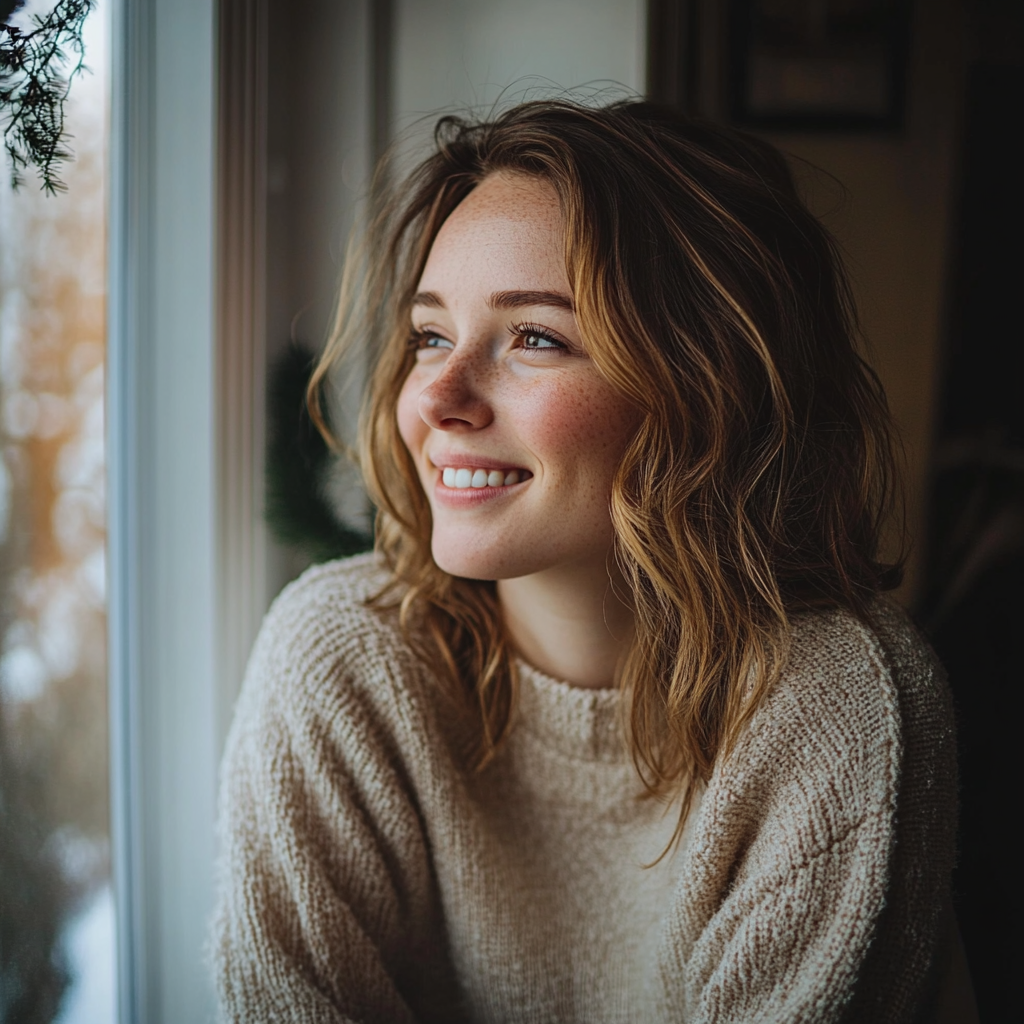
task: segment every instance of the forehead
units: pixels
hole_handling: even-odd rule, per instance
[[[433,243],[419,285],[419,290],[437,290],[487,281],[496,288],[567,286],[564,255],[564,226],[558,197],[553,187],[544,180],[520,174],[496,173],[485,179],[456,208],[443,224]],[[491,280],[495,277],[515,276],[516,282]]]

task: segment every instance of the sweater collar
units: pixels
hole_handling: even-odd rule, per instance
[[[625,741],[624,715],[625,705],[621,692],[616,688],[592,689],[573,686],[550,677],[519,659],[515,659],[520,681],[516,725],[566,755],[577,759],[615,763],[628,762],[629,756]]]

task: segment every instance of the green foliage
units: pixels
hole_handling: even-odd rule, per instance
[[[268,438],[266,458],[266,495],[265,518],[273,533],[281,542],[300,548],[316,563],[368,550],[373,545],[370,536],[338,522],[327,496],[327,482],[335,457],[310,419],[305,400],[306,390],[315,361],[313,354],[301,345],[290,345],[272,368],[268,382]]]
[[[4,145],[11,163],[11,181],[15,189],[24,183],[24,175],[30,166],[35,166],[42,181],[42,187],[49,195],[67,189],[57,174],[60,164],[72,156],[64,141],[64,107],[73,77],[84,68],[84,49],[82,34],[85,19],[95,6],[95,0],[59,0],[47,16],[33,16],[31,29],[26,31],[7,23],[21,2],[13,3],[3,3],[4,23],[0,25],[0,115],[6,122],[3,133]]]

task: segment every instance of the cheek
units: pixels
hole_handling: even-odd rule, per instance
[[[530,414],[531,431],[538,454],[545,453],[576,476],[585,475],[594,483],[610,483],[621,457],[639,424],[639,416],[630,404],[606,386],[594,387],[591,381],[588,386],[574,387],[570,385],[558,388],[542,402],[531,403]]]
[[[611,467],[609,476],[614,475],[628,446],[639,428],[641,420],[638,410],[617,393],[610,393],[595,407],[592,437],[596,439],[598,450],[604,461]]]

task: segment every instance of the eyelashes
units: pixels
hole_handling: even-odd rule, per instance
[[[522,342],[516,347],[525,352],[572,351],[573,346],[550,329],[528,322],[509,324],[507,330],[512,339]],[[455,347],[451,341],[435,331],[412,329],[405,344],[409,350],[418,351],[433,349],[446,350]]]
[[[416,351],[431,348],[440,348],[443,346],[435,345],[429,345],[428,342],[432,340],[444,342],[450,346],[451,343],[436,332],[425,330],[417,330],[413,329],[407,340],[407,348]]]
[[[542,351],[556,349],[565,351],[569,348],[568,344],[551,331],[538,325],[530,323],[517,323],[509,326],[508,330],[512,337],[524,341],[531,338],[543,340],[549,344],[543,345],[525,345],[520,346],[526,351]]]

